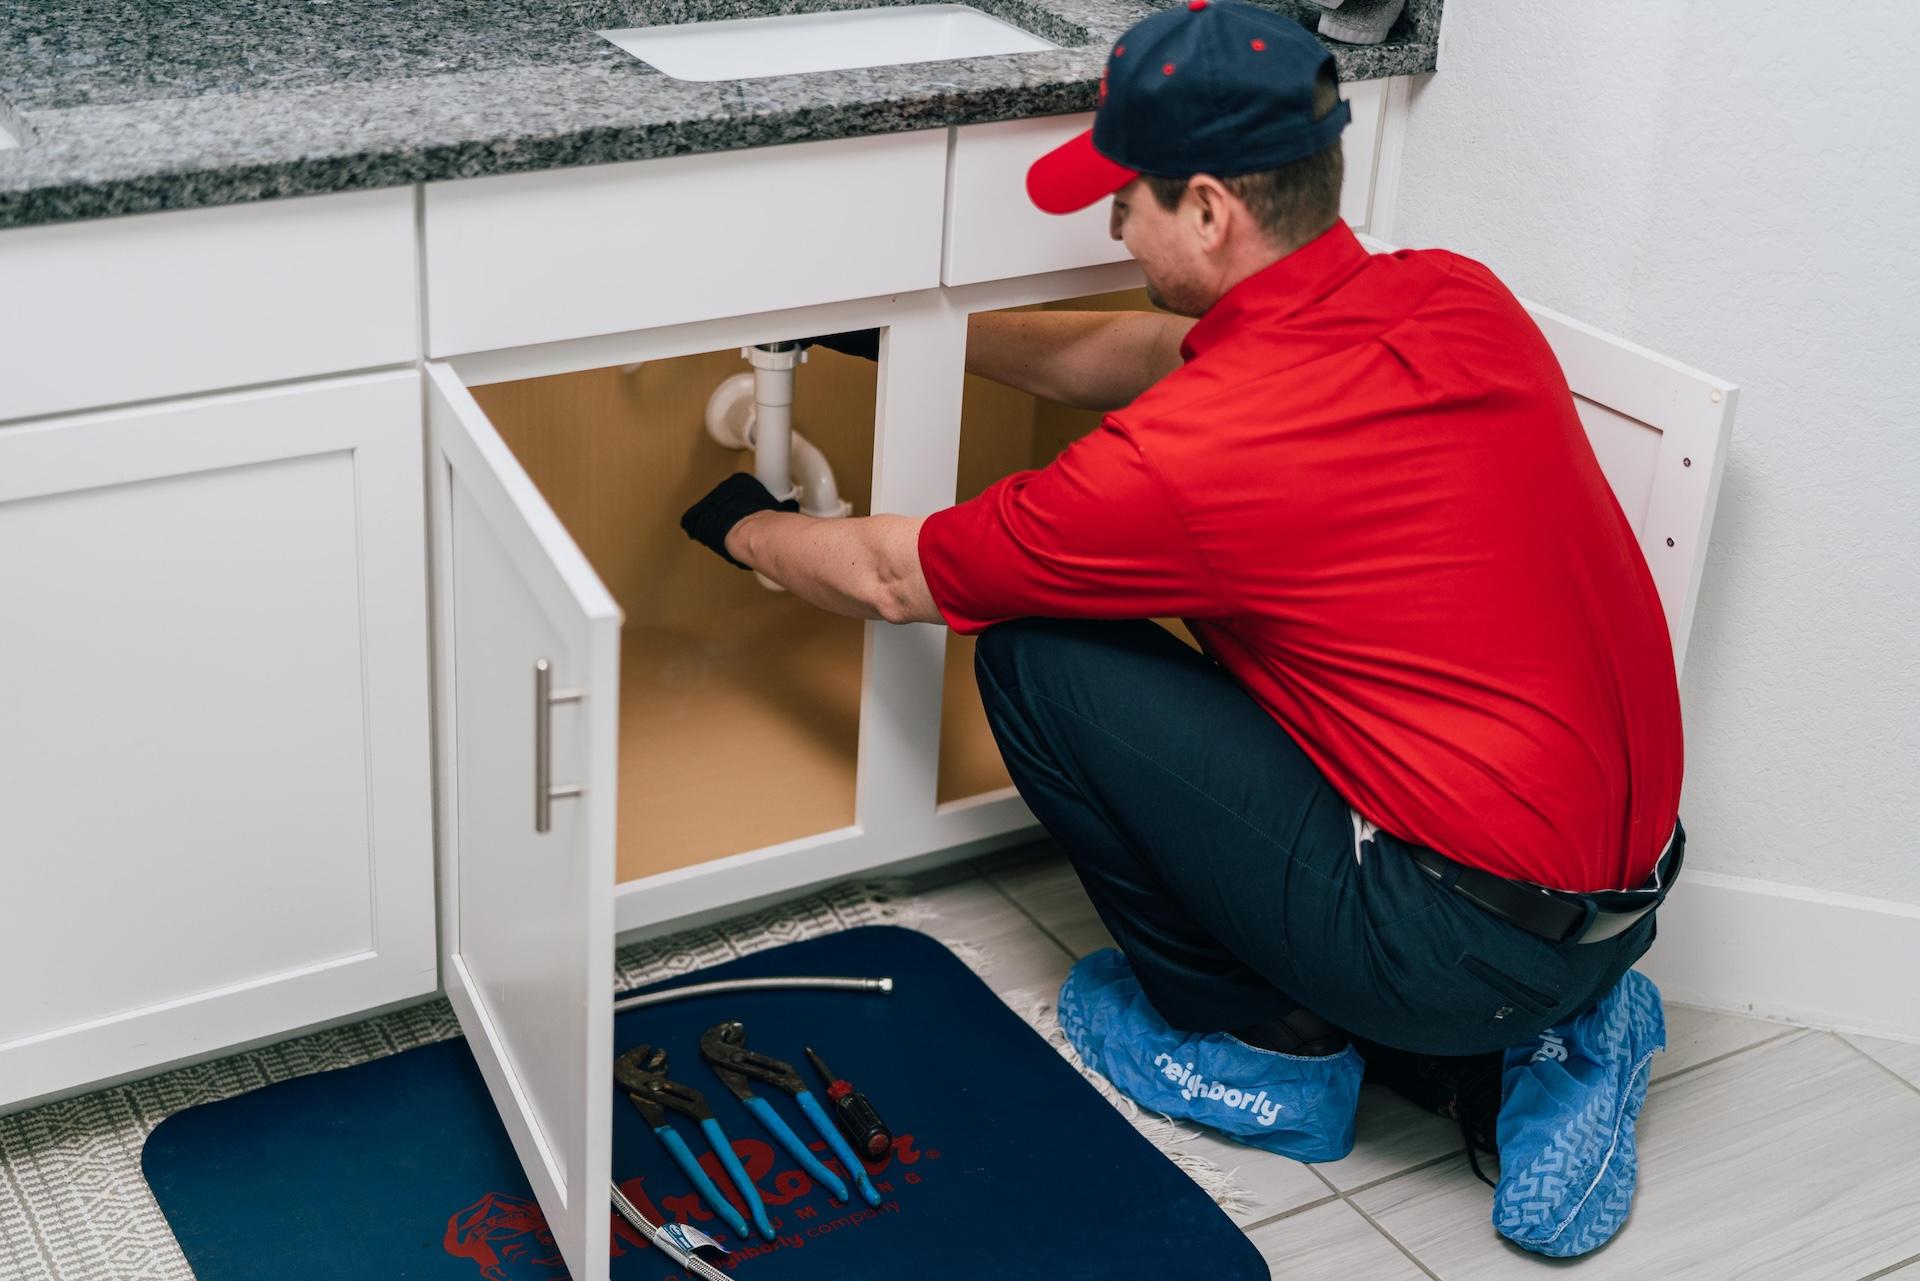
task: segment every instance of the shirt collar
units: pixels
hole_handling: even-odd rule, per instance
[[[1181,344],[1182,357],[1189,361],[1254,320],[1271,321],[1281,319],[1330,294],[1363,266],[1370,255],[1345,222],[1338,219],[1326,232],[1229,289],[1192,327]]]

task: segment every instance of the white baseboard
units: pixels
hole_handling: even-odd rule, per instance
[[[1689,870],[1680,877],[1660,909],[1657,941],[1636,966],[1660,987],[1664,998],[1676,1002],[1838,1031],[1920,1042],[1920,906],[1721,874]]]

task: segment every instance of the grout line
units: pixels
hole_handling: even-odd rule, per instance
[[[1920,1083],[1916,1083],[1849,1039],[1845,1034],[1835,1034],[1835,1036],[1844,1044],[1878,1068],[1892,1076],[1902,1084],[1920,1094]]]
[[[1435,1156],[1347,1189],[1336,1189],[1342,1197],[1350,1197],[1386,1184],[1402,1177],[1428,1169],[1450,1161],[1460,1161],[1464,1164],[1465,1149],[1463,1148]]]
[[[1857,1279],[1857,1281],[1873,1281],[1890,1275],[1906,1267],[1911,1264],[1920,1263],[1920,1254],[1916,1254],[1907,1258]]]
[[[1072,961],[1076,961],[1080,958],[1017,898],[1002,886],[991,872],[978,871],[978,876],[1006,901],[1031,922],[1048,940],[1052,942]]]
[[[1319,1168],[1318,1164],[1309,1164],[1308,1169],[1328,1190],[1334,1196],[1342,1195],[1341,1189],[1325,1174]]]
[[[1748,1052],[1772,1046],[1814,1030],[1793,1026],[1767,1039],[1737,1048],[1662,1076],[1649,1085],[1649,1094],[1666,1083]],[[1426,1170],[1449,1161],[1463,1159],[1465,1150],[1463,1146],[1453,1150],[1388,1173],[1349,1188],[1340,1189],[1316,1169],[1315,1173],[1341,1196],[1349,1198],[1411,1174]]]
[[[1375,1218],[1344,1194],[1340,1199],[1405,1256],[1423,1274],[1434,1281],[1441,1281],[1437,1274],[1422,1261],[1392,1233],[1383,1227]]]
[[[1816,1030],[1797,1026],[1791,1026],[1781,1032],[1768,1038],[1742,1046],[1669,1073],[1664,1073],[1648,1085],[1649,1095],[1669,1082],[1751,1051],[1770,1047]]]
[[[1330,1194],[1286,1209],[1261,1219],[1242,1224],[1236,1223],[1244,1235],[1250,1235],[1253,1231],[1267,1227],[1310,1210],[1322,1207],[1340,1199],[1337,1194]]]

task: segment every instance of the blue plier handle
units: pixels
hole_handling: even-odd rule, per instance
[[[848,1199],[846,1185],[812,1154],[767,1102],[753,1093],[748,1079],[773,1085],[793,1095],[799,1107],[832,1150],[868,1205],[878,1208],[883,1200],[868,1176],[864,1166],[790,1064],[746,1048],[744,1024],[736,1021],[711,1026],[701,1038],[701,1051],[720,1079],[806,1170],[840,1200]]]
[[[859,1189],[863,1198],[871,1206],[877,1208],[882,1204],[881,1195],[873,1185],[860,1158],[854,1153],[810,1091],[803,1089],[795,1096],[799,1106],[830,1146]]]
[[[746,1221],[714,1184],[681,1137],[669,1126],[667,1112],[673,1111],[697,1121],[715,1155],[749,1209],[755,1227],[768,1242],[777,1238],[761,1198],[700,1092],[666,1078],[666,1050],[644,1045],[622,1054],[615,1063],[615,1080],[708,1205],[743,1239],[749,1235]]]
[[[746,1238],[749,1234],[745,1220],[733,1206],[719,1191],[693,1154],[683,1138],[666,1123],[653,1128],[654,1132],[702,1198],[732,1229],[740,1238]]]
[[[816,1157],[766,1100],[756,1095],[743,1100],[744,1105],[776,1139],[805,1171],[826,1189],[834,1201],[845,1202],[849,1195],[845,1183]]]

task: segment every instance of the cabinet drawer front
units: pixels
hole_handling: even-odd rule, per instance
[[[0,314],[0,420],[400,363],[417,354],[411,187],[0,231],[0,272],[6,300]]]
[[[942,130],[699,155],[428,185],[425,200],[429,348],[436,356],[627,331],[926,288],[937,285],[947,134]]]
[[[1091,126],[1091,113],[961,127],[954,131],[943,278],[947,285],[962,285],[1120,261],[1128,257],[1125,246],[1109,237],[1109,202],[1103,201],[1071,215],[1051,215],[1034,208],[1026,193],[1026,172],[1036,158]],[[1385,81],[1362,81],[1341,87],[1352,109],[1352,122],[1342,135],[1347,167],[1340,212],[1357,230],[1366,228]]]
[[[1025,188],[1026,173],[1033,160],[1091,126],[1091,113],[960,127],[954,130],[943,281],[953,286],[1125,260],[1130,255],[1123,244],[1109,237],[1109,202],[1104,200],[1070,215],[1051,215],[1033,207]]]

